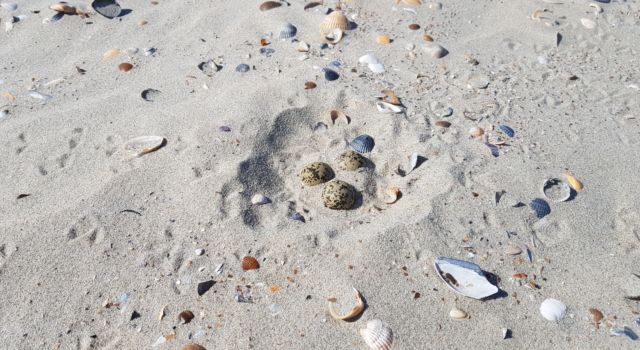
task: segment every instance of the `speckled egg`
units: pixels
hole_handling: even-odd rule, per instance
[[[347,171],[354,171],[361,167],[364,167],[366,163],[366,158],[355,151],[350,150],[343,153],[337,158],[337,162],[339,169]]]
[[[328,164],[320,162],[313,162],[305,165],[300,174],[301,179],[303,183],[307,185],[312,186],[318,185],[329,181],[335,177],[334,172]]]
[[[332,209],[338,210],[340,209],[347,210],[352,208],[355,202],[356,194],[355,188],[344,181],[336,180],[327,184],[324,188],[322,194],[322,200],[325,207]]]

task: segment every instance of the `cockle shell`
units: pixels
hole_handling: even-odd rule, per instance
[[[560,179],[556,178],[550,178],[545,180],[542,186],[542,191],[546,198],[554,202],[561,202],[565,201],[569,199],[571,195],[571,190],[568,184]]]
[[[62,2],[51,5],[49,8],[57,12],[66,14],[71,15],[75,15],[76,13],[76,8],[67,4],[67,3]]]
[[[466,319],[468,318],[468,314],[463,310],[462,310],[455,307],[450,310],[449,315],[452,319],[457,320],[461,320]]]
[[[295,37],[297,33],[297,28],[290,23],[286,23],[281,27],[280,31],[279,38],[283,40],[289,39]]]
[[[540,312],[542,316],[546,319],[550,321],[558,321],[564,317],[567,308],[565,304],[558,300],[552,298],[548,298],[542,302],[540,308]]]
[[[379,350],[390,350],[392,345],[393,339],[393,333],[391,328],[387,324],[380,320],[375,319],[367,322],[367,325],[365,329],[360,329],[360,333],[366,343],[370,349]]]
[[[320,33],[322,37],[324,37],[335,29],[340,29],[343,31],[349,29],[349,22],[347,18],[342,11],[336,10],[327,15],[320,25]]]
[[[354,151],[350,150],[341,154],[337,159],[338,168],[342,170],[349,171],[354,171],[361,167],[364,167],[366,164],[366,158],[360,154]]]
[[[500,290],[488,281],[484,273],[478,265],[466,261],[444,257],[439,257],[434,262],[434,267],[438,275],[448,287],[458,293],[471,298],[478,299],[483,299],[496,293]]]
[[[328,164],[320,162],[314,162],[305,165],[302,170],[300,174],[301,181],[306,185],[313,186],[321,184],[331,180],[335,177],[334,171],[332,169]]]
[[[255,205],[262,205],[270,203],[271,201],[269,198],[261,194],[257,194],[253,196],[251,200],[251,203]]]
[[[329,312],[332,317],[337,320],[341,320],[346,321],[352,320],[362,313],[365,308],[365,304],[363,300],[359,291],[355,288],[353,288],[355,295],[356,303],[347,314],[343,315],[339,315],[335,308],[335,298],[329,298]]]
[[[352,208],[355,203],[356,191],[351,185],[343,181],[338,180],[334,180],[325,185],[321,197],[325,207],[336,210],[347,210]]]
[[[148,153],[154,152],[162,147],[166,144],[166,138],[159,136],[141,136],[128,140],[124,147],[125,150],[130,152],[134,157],[139,157]]]
[[[350,146],[356,151],[360,153],[367,153],[371,152],[375,144],[373,138],[370,136],[365,134],[357,137],[353,140],[351,141]]]
[[[551,211],[549,204],[544,200],[540,198],[534,198],[529,204],[530,207],[534,212],[537,218],[541,219],[550,213]]]

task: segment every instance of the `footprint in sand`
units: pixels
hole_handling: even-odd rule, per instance
[[[79,217],[79,219],[67,230],[66,236],[68,243],[83,241],[87,241],[90,246],[101,242],[104,238],[104,228],[99,223],[96,217],[90,215]]]

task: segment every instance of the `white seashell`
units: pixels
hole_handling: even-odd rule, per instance
[[[433,42],[428,42],[423,48],[423,49],[427,54],[433,58],[438,59],[444,57],[448,54],[448,52],[445,48],[438,44]]]
[[[416,152],[414,152],[410,157],[410,162],[407,174],[411,173],[417,166],[418,165],[419,157],[418,153]]]
[[[507,328],[502,328],[502,339],[507,339],[509,336],[510,330]]]
[[[365,329],[361,329],[360,333],[363,338],[365,342],[371,349],[380,350],[390,350],[393,340],[393,333],[390,327],[387,326],[383,321],[376,319],[367,322],[367,326]]]
[[[376,74],[380,74],[385,72],[385,68],[383,64],[381,63],[378,63],[374,64],[369,64],[368,67],[372,72]]]
[[[363,65],[380,64],[381,63],[378,58],[371,54],[367,54],[362,56],[359,58],[359,62],[362,66]]]
[[[262,205],[270,203],[271,201],[269,198],[261,194],[257,194],[253,196],[251,200],[251,203],[255,205]]]
[[[540,308],[540,312],[542,316],[546,319],[550,321],[558,321],[564,317],[567,308],[565,304],[558,300],[552,298],[548,298],[542,302]]]
[[[310,45],[303,41],[300,41],[297,46],[297,51],[302,52],[308,52],[310,49]]]
[[[0,113],[0,121],[7,117],[9,113],[8,110],[1,110]]]
[[[50,100],[54,97],[53,96],[46,94],[41,93],[37,91],[32,91],[28,93],[31,97],[42,100],[45,102],[49,101]]]
[[[159,136],[142,136],[131,139],[125,143],[124,149],[130,153],[134,157],[139,157],[148,153],[154,152],[162,147],[166,144],[166,138]]]
[[[487,88],[490,82],[490,80],[487,76],[483,75],[473,75],[468,79],[467,86],[470,89],[483,89]]]
[[[522,249],[518,246],[514,244],[509,244],[505,249],[504,253],[507,255],[518,255],[522,253]]]
[[[468,317],[468,315],[465,311],[454,307],[450,310],[449,315],[452,319],[457,320],[461,320],[469,318]]]
[[[571,189],[567,183],[558,178],[549,178],[544,181],[541,190],[545,197],[550,200],[554,202],[560,202],[567,201],[571,196]]]
[[[384,113],[388,113],[395,114],[402,113],[404,109],[403,108],[402,106],[395,105],[387,102],[381,101],[376,101],[376,106],[379,112]]]
[[[497,287],[489,282],[478,265],[466,261],[443,257],[439,257],[434,262],[434,267],[437,273],[447,286],[456,292],[465,296],[476,299],[482,299],[492,295],[499,291]]]
[[[582,25],[588,29],[592,29],[596,28],[597,25],[596,22],[590,19],[586,18],[583,18],[579,21],[581,21]]]

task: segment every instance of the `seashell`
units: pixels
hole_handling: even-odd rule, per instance
[[[522,253],[522,249],[518,246],[514,244],[509,244],[505,250],[504,253],[507,255],[517,255]]]
[[[468,314],[465,311],[454,307],[450,310],[449,315],[452,319],[457,320],[463,320],[468,318]]]
[[[398,106],[402,104],[401,103],[394,91],[387,89],[386,89],[381,92],[385,95],[384,96],[383,99],[387,101],[384,101],[392,104]]]
[[[424,35],[423,33],[423,37],[422,37],[425,42],[433,42],[434,40],[430,35],[425,33]]]
[[[544,217],[550,213],[551,211],[549,204],[544,200],[540,198],[535,198],[537,199],[532,200],[529,205],[532,210],[534,210],[536,217],[540,219]]]
[[[195,317],[192,311],[188,310],[185,310],[178,315],[178,319],[183,323],[181,324],[187,324],[191,322],[191,320]]]
[[[310,45],[303,41],[300,41],[297,46],[297,51],[302,52],[308,52],[310,49]]]
[[[123,72],[127,72],[131,70],[134,66],[132,64],[128,63],[125,62],[118,65],[118,69]]]
[[[124,149],[133,155],[133,157],[139,157],[146,154],[153,152],[163,147],[166,143],[166,138],[159,136],[142,136],[131,139],[124,144]]]
[[[347,210],[352,208],[355,203],[356,195],[356,190],[349,184],[343,181],[335,180],[326,184],[321,194],[321,198],[325,207],[336,210]]]
[[[342,39],[344,34],[343,30],[342,30],[338,28],[335,28],[325,35],[325,40],[330,43],[332,44],[336,44]]]
[[[381,63],[378,58],[371,54],[368,54],[361,56],[358,61],[359,61],[359,64],[364,65],[379,64]]]
[[[492,155],[492,156],[497,157],[499,156],[500,152],[499,153],[499,149],[496,145],[486,142],[485,141],[485,145],[489,148]]]
[[[484,129],[479,127],[474,127],[470,129],[469,130],[469,134],[474,137],[481,137],[484,133]]]
[[[417,6],[422,4],[422,1],[420,0],[396,0],[396,4],[400,4],[412,6]]]
[[[231,128],[228,126],[221,126],[217,129],[221,132],[231,132]]]
[[[385,72],[385,68],[383,64],[382,63],[379,63],[375,64],[369,64],[368,67],[372,72],[376,74],[380,74]]]
[[[503,133],[512,138],[515,136],[515,131],[510,127],[506,125],[501,124],[500,126],[499,124],[499,128]]]
[[[206,348],[198,344],[192,343],[191,344],[185,345],[185,346],[180,349],[182,350],[207,350]]]
[[[465,296],[476,299],[482,299],[491,296],[499,291],[497,287],[489,282],[484,273],[478,265],[466,261],[445,257],[438,257],[434,262],[434,267],[439,276],[448,287],[458,293]]]
[[[44,101],[43,103],[45,103],[54,98],[53,97],[53,96],[47,94],[41,93],[37,91],[30,91],[29,94],[32,98],[35,98]]]
[[[262,205],[266,204],[271,203],[271,200],[267,197],[261,194],[256,194],[252,197],[251,202],[252,204],[257,205]]]
[[[590,7],[594,8],[594,13],[597,17],[598,14],[603,12],[603,10],[601,6],[597,4],[593,3],[590,3],[589,6]]]
[[[611,328],[609,331],[610,334],[614,336],[625,336],[630,339],[634,341],[638,340],[638,336],[632,329],[627,326],[623,326],[625,327],[621,327]]]
[[[141,20],[137,22],[137,25],[141,27],[149,23],[147,22],[149,21],[143,20]]]
[[[53,23],[58,21],[63,18],[65,14],[60,12],[56,12],[56,14],[49,18],[47,18],[43,19],[42,23],[46,24],[47,23]]]
[[[16,11],[18,7],[19,6],[15,3],[2,2],[1,4],[0,2],[0,7],[1,7],[10,12]]]
[[[208,281],[199,282],[197,285],[197,292],[199,296],[201,296],[205,294],[207,292],[214,286],[216,282],[212,280],[206,280]]]
[[[311,186],[315,186],[332,180],[335,176],[334,172],[331,167],[327,164],[322,162],[314,162],[305,165],[302,170],[300,174],[301,180],[305,185]]]
[[[565,304],[558,300],[552,298],[548,298],[542,302],[540,308],[540,312],[542,316],[546,319],[550,321],[558,321],[564,317],[567,308]]]
[[[390,37],[387,35],[381,35],[375,38],[377,43],[382,45],[389,44],[391,41]]]
[[[410,158],[409,169],[407,173],[408,174],[412,172],[413,170],[417,168],[420,157],[417,152],[415,152],[411,154]]]
[[[153,47],[143,48],[143,54],[146,56],[150,56],[154,54],[157,50],[157,49]]]
[[[119,50],[121,49],[114,48],[107,50],[103,55],[103,59],[106,60],[112,59],[113,58],[119,55],[121,51]]]
[[[366,165],[366,158],[360,154],[351,150],[349,150],[342,153],[336,160],[339,169],[347,171],[356,171],[357,169]]]
[[[339,74],[333,70],[328,68],[324,68],[323,70],[324,72],[324,76],[327,81],[334,81],[338,79],[339,78]]]
[[[214,73],[219,72],[222,68],[222,67],[218,65],[212,60],[210,60],[199,63],[197,67],[200,70],[206,75],[210,77],[212,77]]]
[[[554,202],[561,202],[565,201],[569,199],[571,195],[571,190],[568,184],[560,179],[556,178],[550,178],[545,180],[542,187],[542,192],[546,198]]]
[[[265,38],[261,38],[259,42],[260,44],[260,46],[266,46],[270,44],[269,40]]]
[[[344,113],[340,111],[334,110],[333,109],[330,113],[330,117],[331,119],[333,124],[335,125],[335,121],[341,117],[346,120],[347,124],[350,124],[350,118]]]
[[[281,27],[279,37],[282,41],[283,40],[289,39],[295,37],[297,33],[297,28],[290,23],[286,23]]]
[[[50,9],[60,13],[71,15],[75,15],[76,13],[76,8],[72,6],[70,6],[66,3],[62,2],[51,5],[49,8],[51,8]]]
[[[313,8],[317,6],[322,5],[322,2],[310,2],[305,5],[304,8],[305,11],[309,9]]]
[[[0,121],[7,117],[9,113],[8,110],[1,110],[0,113]]]
[[[149,88],[151,89],[146,89],[142,91],[141,96],[144,100],[151,102],[155,100],[161,93],[161,91],[153,89]]]
[[[329,298],[329,312],[332,317],[337,320],[341,320],[346,321],[352,320],[362,313],[365,308],[365,304],[361,297],[360,293],[357,289],[353,288],[355,293],[356,303],[347,314],[343,315],[339,315],[335,309],[335,298]]]
[[[316,132],[326,131],[328,127],[325,123],[321,122],[319,122],[313,127],[313,131]]]
[[[339,29],[343,31],[349,29],[349,22],[347,18],[341,10],[337,10],[332,12],[324,18],[320,25],[320,33],[322,37],[324,37],[335,29]]]
[[[313,89],[317,87],[317,84],[313,82],[305,82],[304,85],[304,89]]]
[[[355,138],[351,141],[350,145],[356,152],[363,153],[370,153],[374,147],[375,143],[372,137],[368,135],[364,134],[359,136]]]
[[[428,42],[423,48],[423,49],[427,54],[433,58],[438,59],[445,57],[448,53],[448,52],[445,48],[440,45],[436,43],[430,42]]]
[[[467,87],[470,89],[483,89],[487,88],[490,82],[489,78],[487,76],[481,75],[473,75],[468,79],[467,83]]]
[[[583,189],[583,185],[581,181],[580,181],[575,177],[574,176],[569,174],[565,174],[565,178],[566,178],[568,185],[576,191],[580,191]]]
[[[413,23],[415,24],[411,24],[407,27],[411,30],[419,30],[421,25]]]
[[[249,71],[250,70],[250,66],[246,64],[242,63],[243,64],[240,64],[235,68],[236,72],[245,73]]]
[[[367,322],[367,325],[365,329],[360,329],[360,333],[366,343],[370,349],[379,350],[390,350],[392,345],[393,339],[393,333],[391,328],[387,324],[380,320],[375,319]]]
[[[433,124],[436,126],[444,128],[447,128],[451,126],[451,123],[447,121],[444,121],[441,120],[437,121]]]
[[[393,204],[399,200],[399,199],[402,195],[402,193],[399,187],[389,187],[385,192],[386,196],[385,203],[388,204]]]
[[[119,4],[114,0],[94,0],[91,5],[96,12],[107,18],[111,19],[119,16],[121,12],[121,8]]]
[[[596,326],[596,328],[598,328],[598,324],[604,319],[604,316],[600,310],[594,308],[590,308],[589,311],[590,314],[592,319]]]
[[[299,221],[303,223],[306,223],[306,221],[303,215],[298,212],[295,212],[289,216],[290,219],[295,221]]]
[[[395,114],[402,113],[405,109],[401,106],[395,105],[387,102],[381,101],[376,101],[376,106],[379,112],[384,113],[388,113]]]
[[[596,28],[597,24],[596,22],[590,19],[586,18],[581,18],[581,23],[584,27],[588,29],[592,29]]]
[[[241,267],[244,271],[255,270],[260,268],[260,265],[256,258],[255,258],[251,256],[245,256],[241,261]]]
[[[260,11],[267,11],[281,6],[282,5],[280,2],[272,1],[267,1],[263,3],[259,6]]]

